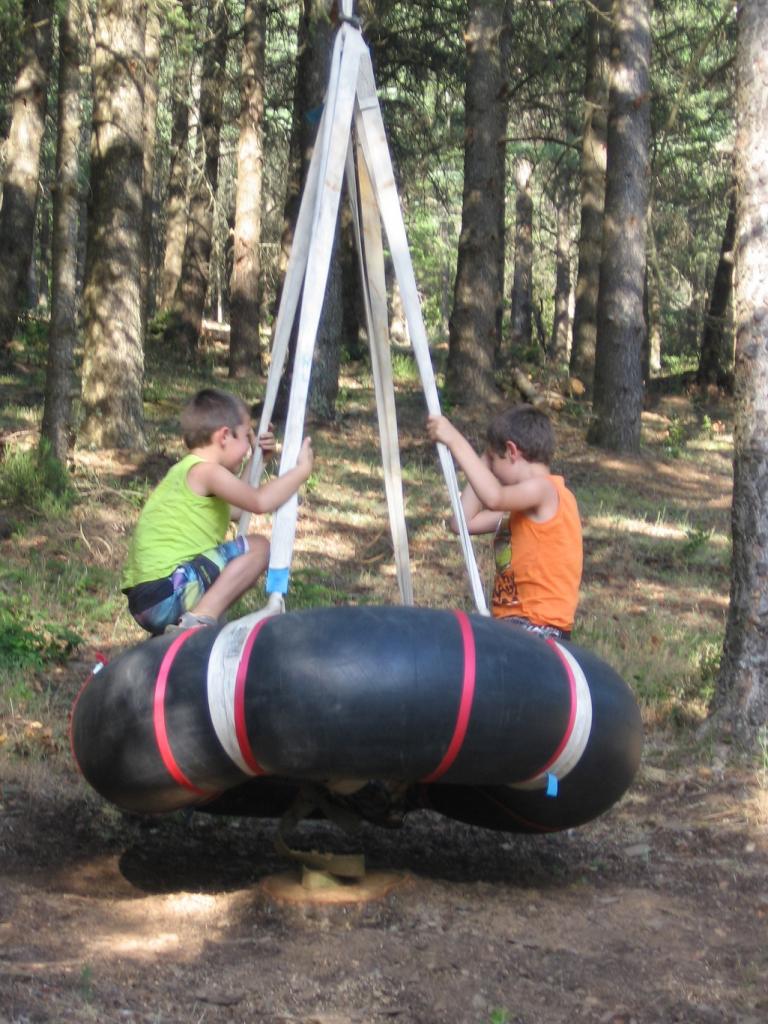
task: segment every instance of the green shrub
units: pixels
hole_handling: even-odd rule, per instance
[[[393,378],[396,383],[414,383],[419,381],[419,372],[417,364],[414,358],[404,353],[395,352],[392,358],[392,368]]]
[[[683,545],[683,554],[685,559],[689,559],[698,553],[711,545],[714,533],[713,529],[705,529],[695,526],[688,526],[685,531],[686,535],[686,540]]]
[[[55,456],[48,442],[43,439],[38,448],[27,450],[12,449],[0,465],[0,501],[10,506],[20,506],[30,511],[46,515],[60,513],[70,508],[75,500],[75,492],[66,468]]]
[[[18,336],[23,348],[26,364],[40,370],[44,368],[47,362],[48,350],[49,324],[47,318],[27,313],[19,317]]]
[[[679,458],[687,442],[687,435],[684,423],[677,416],[673,415],[670,419],[664,448],[667,454],[674,458]]]

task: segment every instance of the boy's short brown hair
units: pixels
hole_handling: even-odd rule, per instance
[[[248,408],[242,399],[227,392],[214,388],[206,388],[199,391],[187,402],[181,413],[180,422],[183,440],[188,449],[192,449],[209,443],[215,430],[225,426],[234,432],[250,416]]]
[[[491,421],[488,427],[486,436],[489,448],[495,453],[502,454],[506,449],[507,441],[513,441],[527,462],[538,462],[549,466],[553,457],[555,445],[554,433],[550,419],[544,412],[529,405],[518,405],[497,414]]]

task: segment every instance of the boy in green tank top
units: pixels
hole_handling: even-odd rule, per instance
[[[249,486],[245,457],[257,444],[248,409],[240,398],[212,387],[199,391],[185,406],[181,415],[182,436],[189,453],[171,469],[149,497],[141,513],[131,541],[121,583],[132,615],[140,626],[156,636],[173,626],[215,625],[226,610],[259,579],[269,564],[269,543],[265,537],[256,534],[225,540],[230,521],[245,511],[258,514],[274,511],[294,494],[310,475],[314,461],[310,438],[304,439],[295,468],[256,487]],[[257,440],[266,459],[275,451],[274,435],[268,431]]]

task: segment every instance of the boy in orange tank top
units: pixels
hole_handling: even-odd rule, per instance
[[[576,499],[561,477],[550,474],[550,464],[554,450],[554,431],[547,415],[531,406],[519,405],[496,415],[487,429],[487,449],[481,456],[445,416],[429,416],[426,430],[431,440],[445,444],[469,481],[461,498],[470,534],[495,533],[496,572],[492,598],[492,615],[545,636],[568,639],[573,625],[583,564],[581,524]]]

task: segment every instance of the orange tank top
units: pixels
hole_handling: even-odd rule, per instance
[[[550,625],[569,632],[573,625],[583,564],[581,521],[575,497],[566,487],[562,476],[549,476],[557,491],[559,500],[557,512],[547,522],[535,522],[524,513],[514,512],[501,522],[495,538],[496,572],[492,597],[492,615],[501,618],[515,616],[524,618],[537,625]]]

